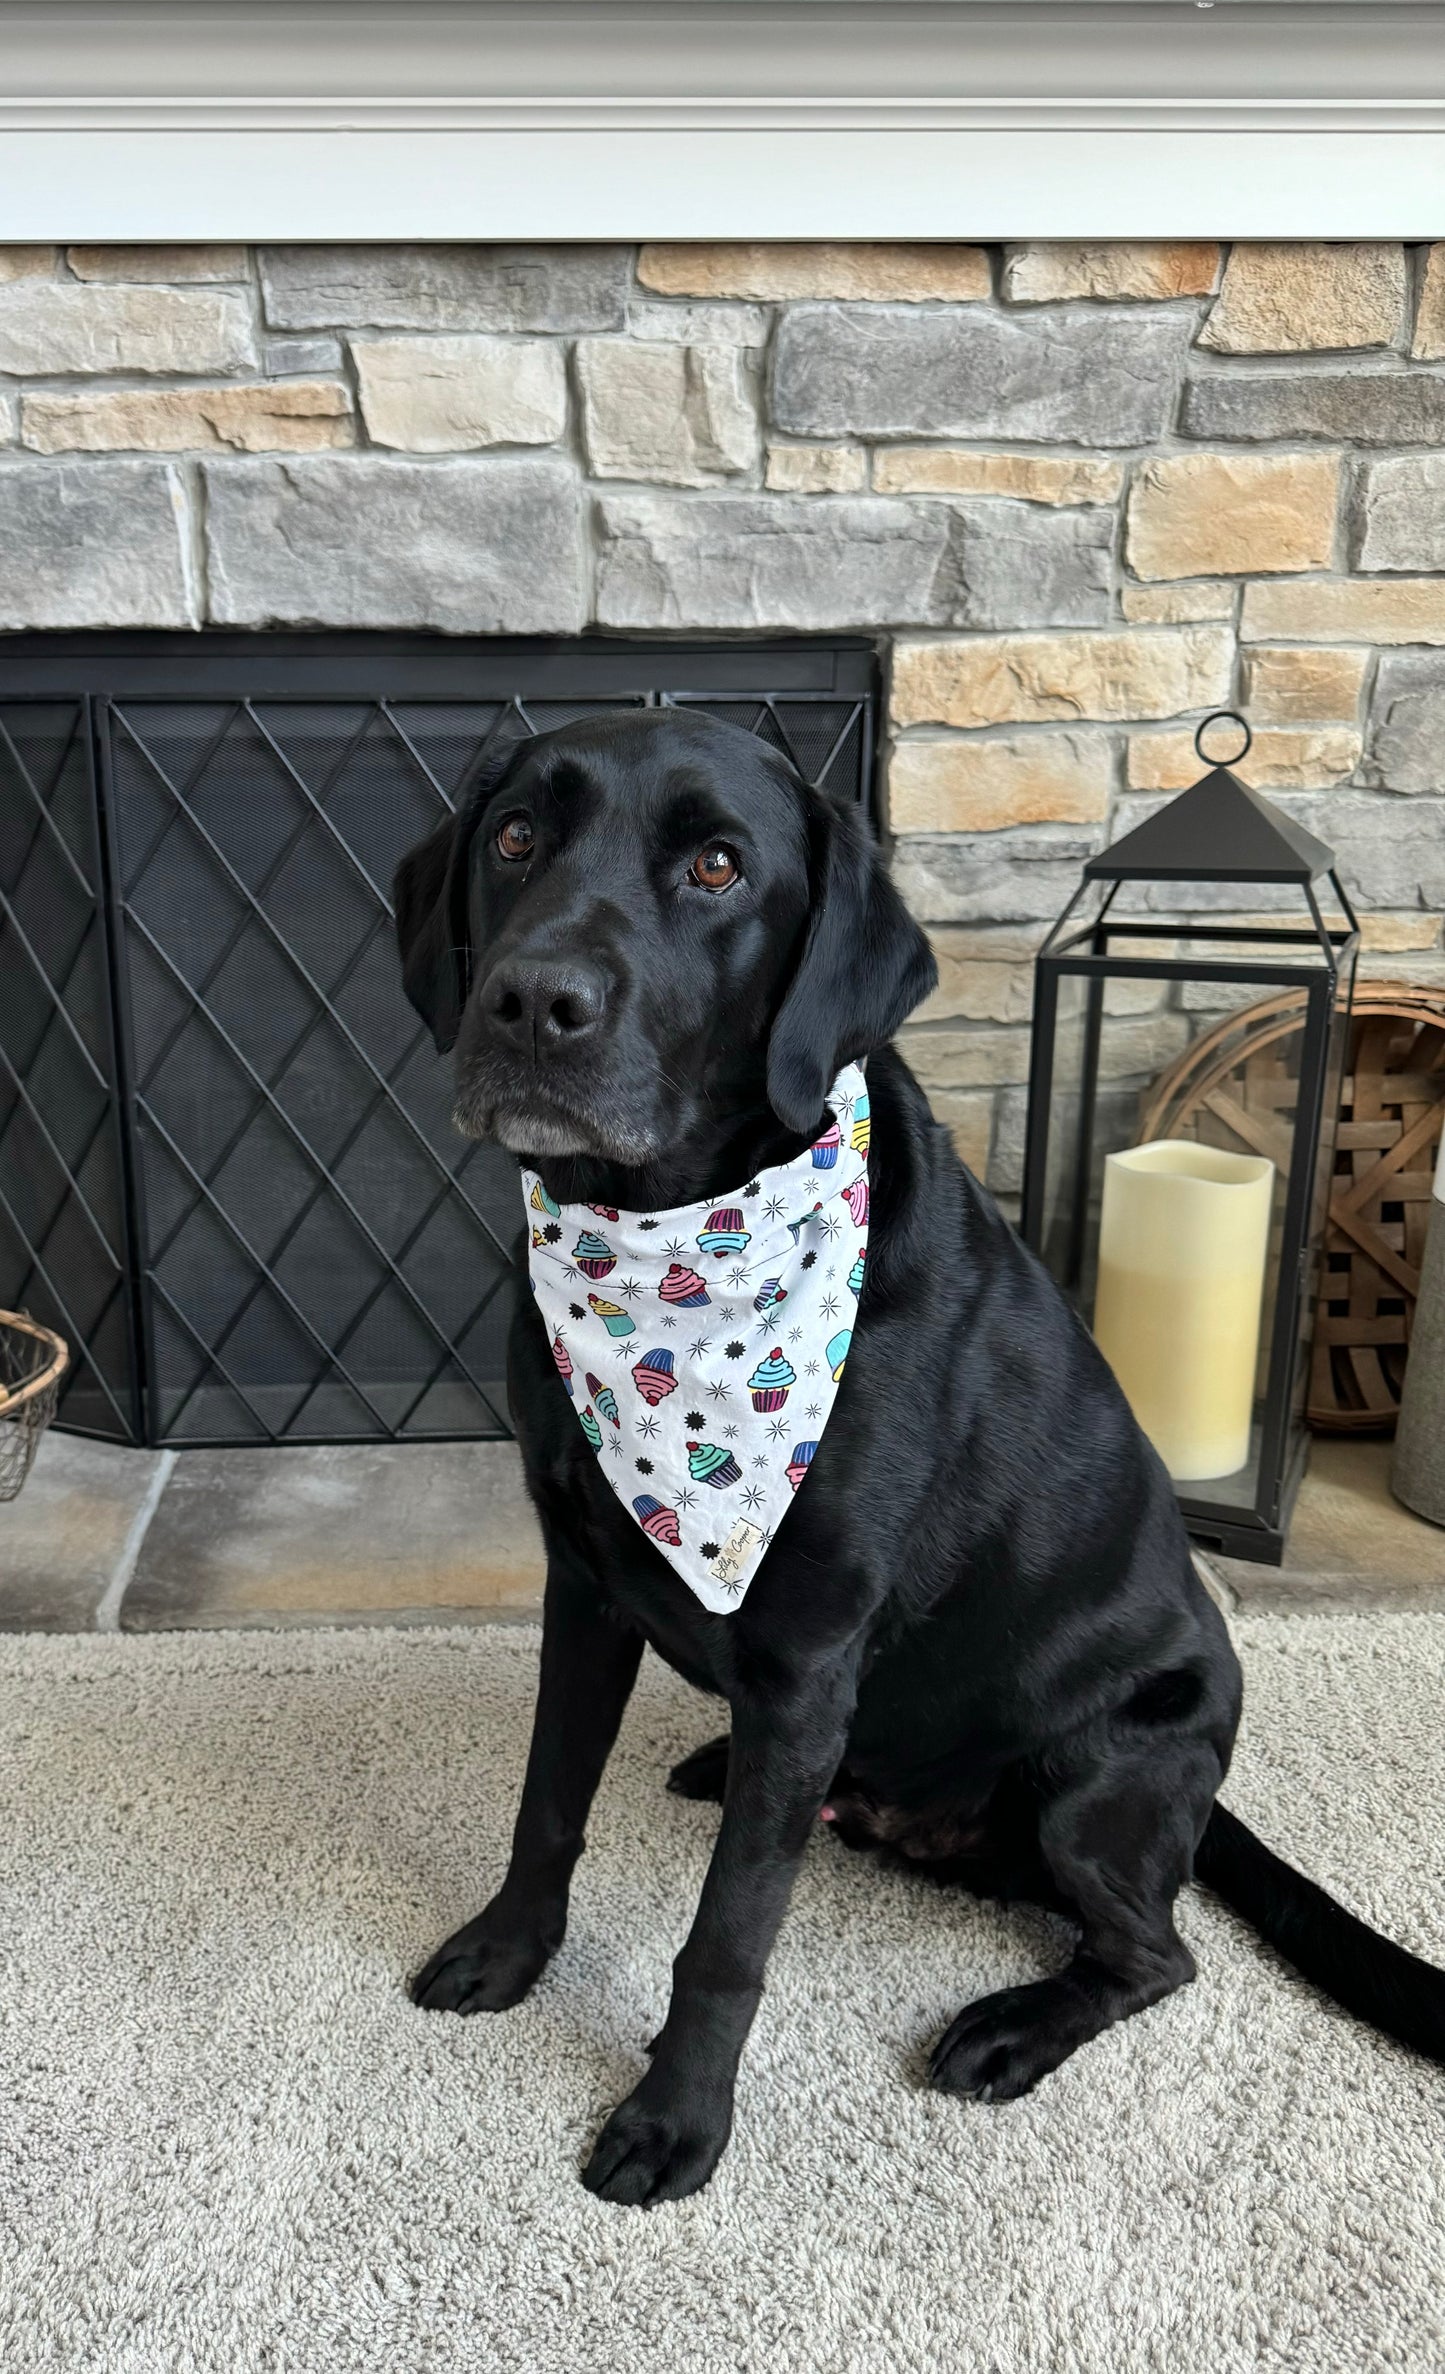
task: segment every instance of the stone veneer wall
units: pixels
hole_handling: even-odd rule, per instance
[[[936,937],[943,979],[908,1048],[967,1157],[1008,1197],[1018,1188],[1031,954],[1090,850],[1193,777],[1192,721],[1217,704],[1241,705],[1257,731],[1247,773],[1333,842],[1367,920],[1367,970],[1439,979],[1445,852],[1445,245],[1032,245],[995,251],[966,246],[282,247],[0,249],[0,497],[0,628],[388,626],[463,634],[847,629],[878,634],[892,655],[887,810],[899,880]],[[1162,1005],[1125,1016],[1115,1060],[1144,1079],[1181,1044],[1191,1018]]]

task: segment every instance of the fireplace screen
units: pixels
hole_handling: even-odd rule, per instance
[[[450,1072],[401,995],[388,889],[398,856],[455,806],[487,750],[609,705],[688,704],[743,725],[786,750],[812,782],[869,801],[877,663],[861,643],[475,645],[376,637],[130,637],[10,638],[0,653],[0,1306],[25,1309],[66,1336],[74,1357],[57,1422],[114,1441],[185,1445],[495,1437],[508,1433],[503,1357],[519,1232],[515,1163],[498,1148],[464,1143],[449,1126]]]

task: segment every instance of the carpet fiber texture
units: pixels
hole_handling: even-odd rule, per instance
[[[8,2374],[291,2374],[694,2374],[1120,2374],[1440,2367],[1445,2361],[1445,2076],[1326,2006],[1211,1899],[1191,1891],[1180,1918],[1202,1966],[1198,1984],[1090,2045],[1023,2103],[987,2108],[933,2096],[920,2085],[925,2047],[965,2000],[1054,1965],[1065,1933],[1045,1915],[981,1906],[815,1838],[744,2067],[733,2146],[704,2194],[648,2214],[595,2203],[577,2181],[591,2135],[638,2075],[704,1869],[717,1813],[664,1794],[667,1764],[719,1728],[714,1710],[648,1660],[598,1804],[565,1945],[529,2003],[499,2019],[420,2014],[402,1996],[403,1976],[500,1878],[528,1731],[538,1635],[498,1630],[0,1639],[0,2363]],[[1228,1799],[1278,1847],[1409,1946],[1445,1961],[1445,1618],[1326,1616],[1241,1623],[1249,1712]]]

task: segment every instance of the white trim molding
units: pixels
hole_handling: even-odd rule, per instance
[[[342,0],[56,0],[25,6],[0,3],[0,240],[755,238],[1429,237],[1445,230],[1445,8],[1432,1],[1071,0],[790,0],[530,0],[530,5],[344,5]]]

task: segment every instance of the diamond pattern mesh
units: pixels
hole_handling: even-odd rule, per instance
[[[699,704],[787,750],[810,780],[864,795],[871,725],[867,698],[740,698],[632,692],[601,699],[120,698],[96,703],[113,891],[114,968],[122,982],[127,1097],[117,1098],[101,849],[97,840],[88,704],[0,704],[0,1301],[22,1301],[79,1347],[61,1422],[173,1444],[499,1436],[507,1432],[503,1353],[515,1279],[515,1164],[499,1149],[462,1142],[449,1124],[450,1075],[400,993],[387,893],[397,858],[454,806],[496,736],[523,737],[620,701]],[[120,1103],[128,1110],[143,1345],[132,1346]],[[130,1398],[143,1367],[144,1410]]]

